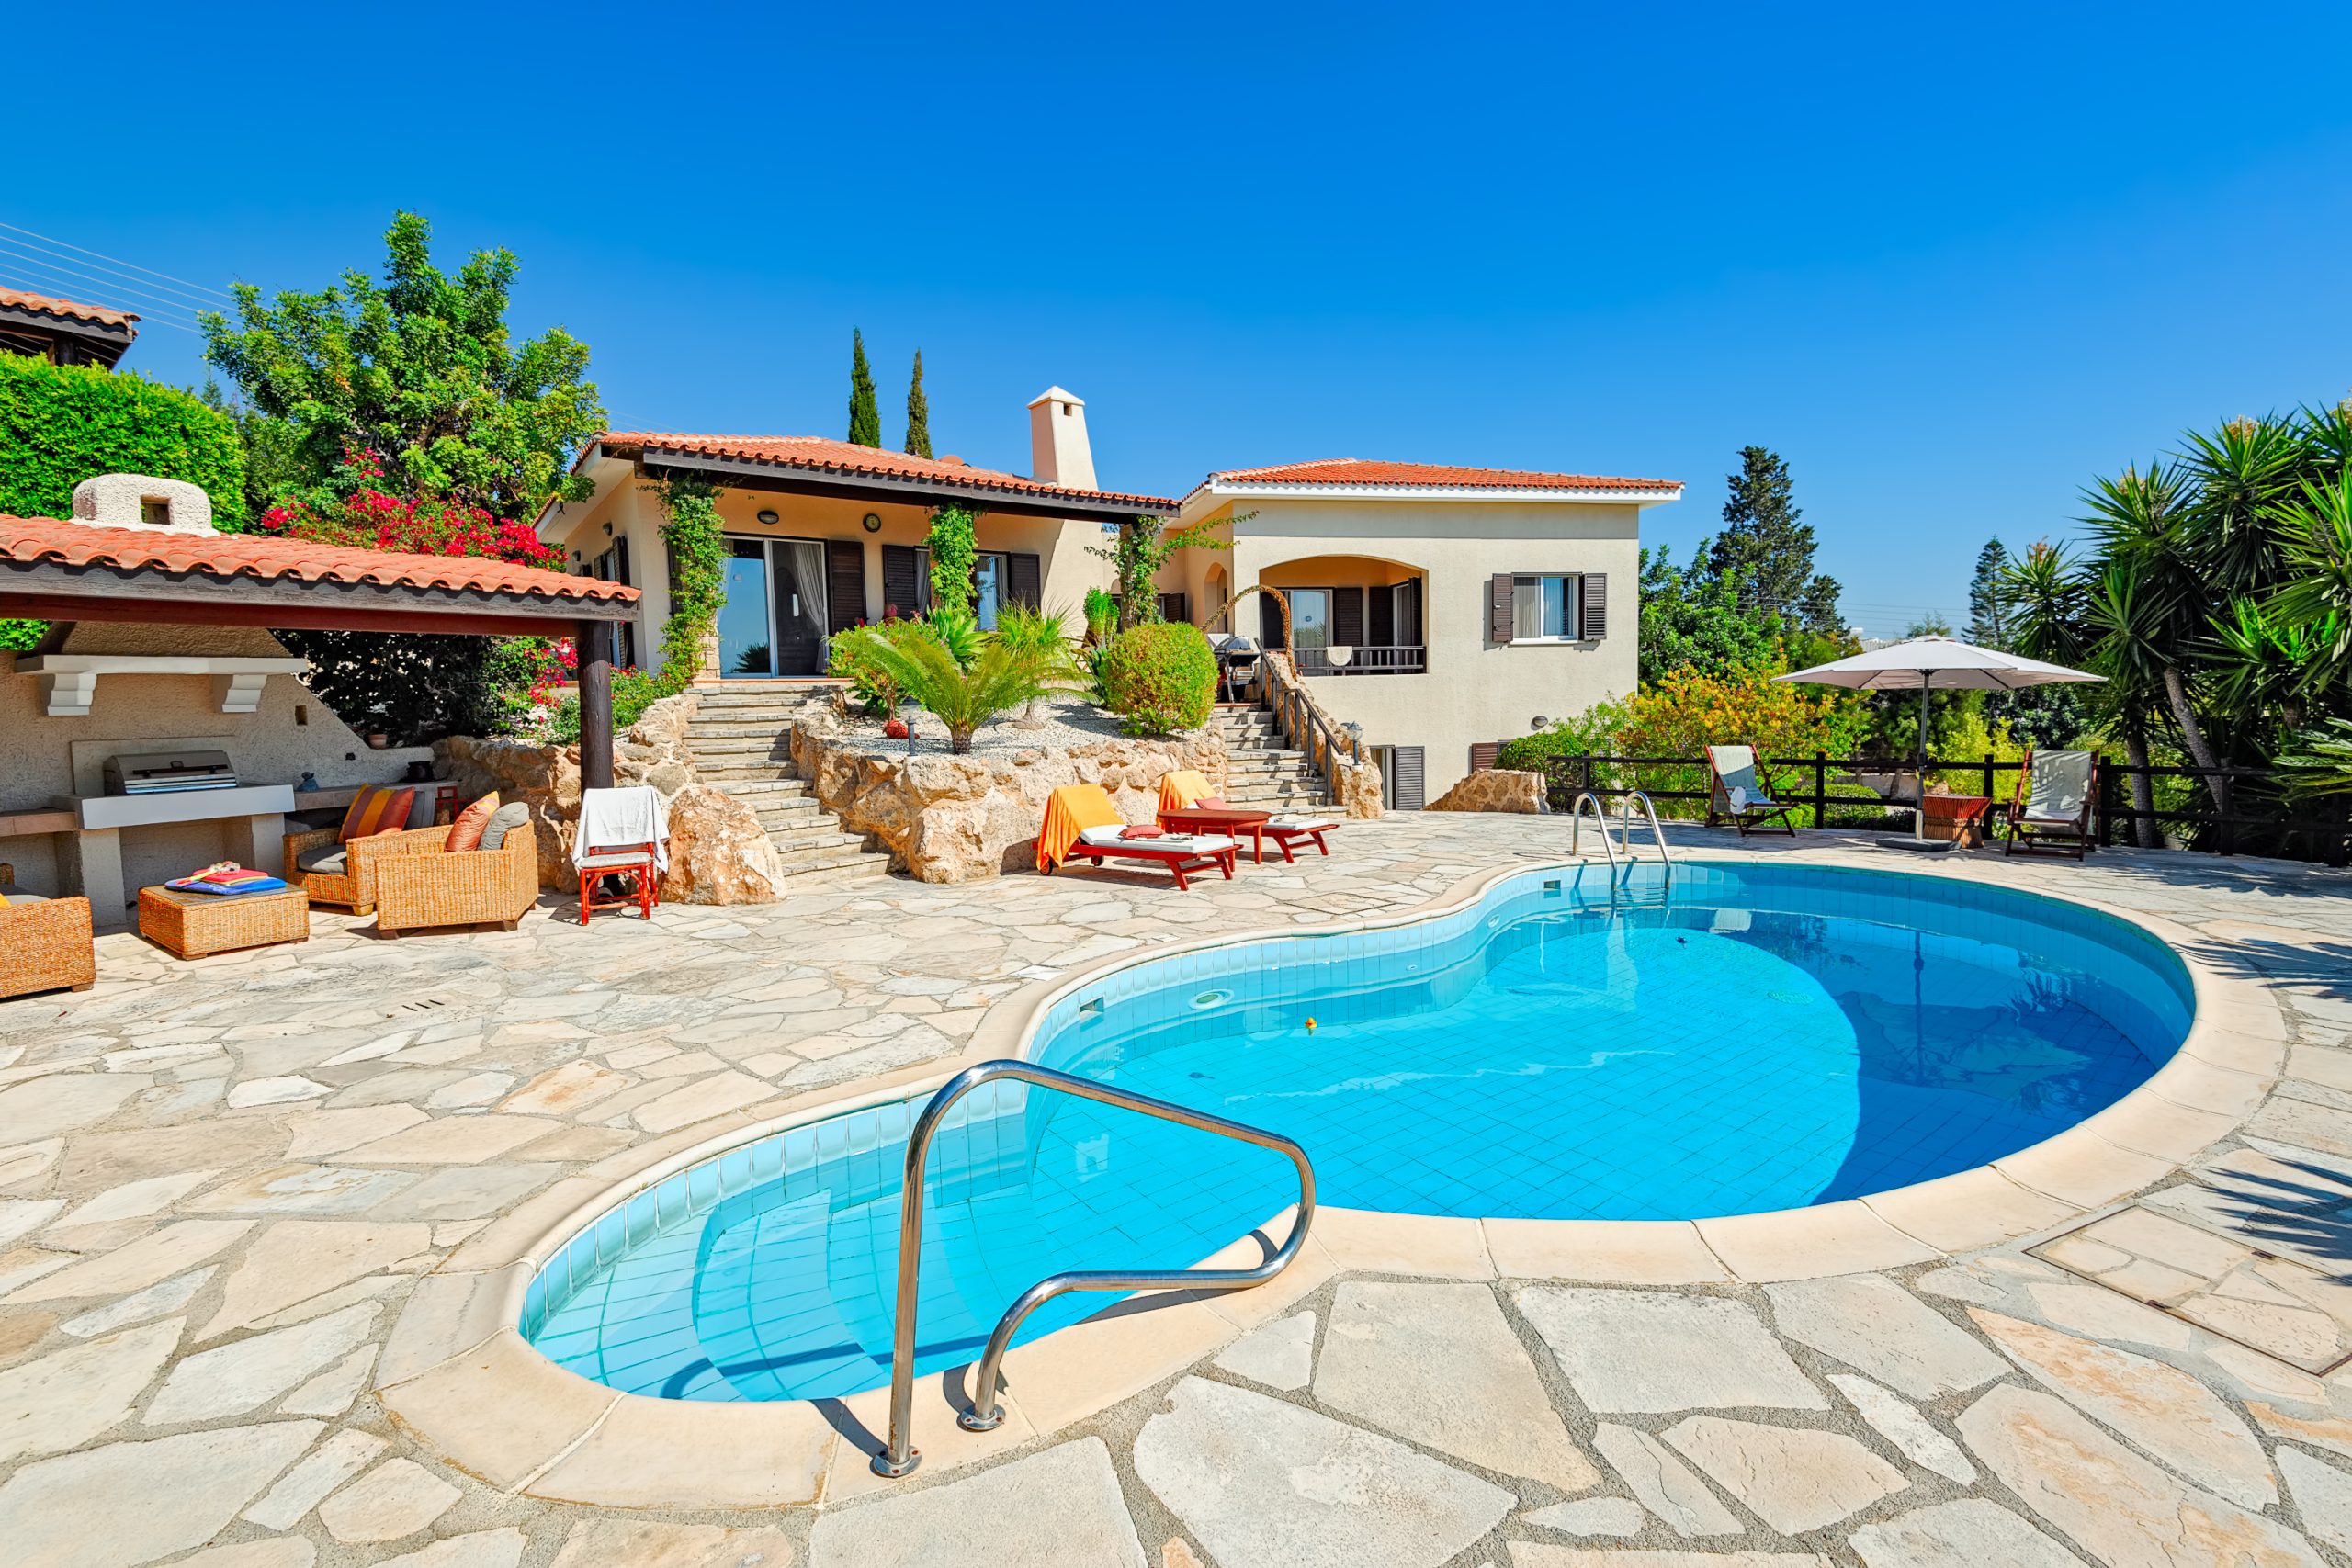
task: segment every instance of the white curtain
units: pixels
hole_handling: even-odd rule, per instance
[[[801,599],[803,612],[811,621],[818,636],[818,669],[820,673],[827,670],[830,662],[826,550],[821,543],[793,540],[781,542]]]

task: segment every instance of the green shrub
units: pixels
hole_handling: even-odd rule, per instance
[[[1583,714],[1557,721],[1546,729],[1505,742],[1498,750],[1496,767],[1508,770],[1542,771],[1545,758],[1556,756],[1613,755],[1616,733],[1626,718],[1626,708],[1622,703],[1603,702],[1586,710]]]
[[[1122,717],[1125,731],[1138,736],[1197,728],[1206,721],[1214,703],[1218,670],[1216,660],[1203,631],[1188,625],[1155,621],[1119,633],[1107,647],[1099,674],[1109,707]]]
[[[73,490],[81,480],[108,473],[137,473],[196,483],[208,493],[219,521],[232,526],[245,519],[243,452],[232,419],[184,391],[147,380],[134,372],[111,372],[90,367],[59,367],[25,356],[0,354],[0,513],[70,518]]]
[[[674,694],[666,691],[659,676],[634,670],[614,671],[611,682],[614,733],[617,735],[627,732],[654,702]],[[550,721],[549,739],[559,744],[577,744],[581,737],[581,710],[577,694],[562,697]]]
[[[896,644],[911,637],[931,636],[925,622],[894,618],[839,634],[830,638],[828,673],[850,682],[853,695],[869,716],[887,718],[899,708],[905,695],[892,674],[868,654],[875,640]]]
[[[70,518],[74,488],[82,480],[108,473],[137,473],[196,483],[208,493],[220,524],[233,530],[246,518],[243,451],[232,418],[183,391],[147,380],[134,372],[111,372],[93,367],[58,367],[27,356],[0,354],[0,514]],[[28,651],[47,630],[43,621],[0,621],[0,650]]]

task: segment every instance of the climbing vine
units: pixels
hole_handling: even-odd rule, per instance
[[[929,554],[933,606],[937,609],[970,613],[973,604],[977,559],[976,515],[959,507],[942,507],[933,516],[926,541]]]
[[[674,694],[691,683],[701,664],[705,644],[715,630],[718,613],[724,600],[724,546],[715,489],[704,481],[681,477],[663,481],[657,492],[666,518],[660,530],[670,558],[670,614],[661,634],[662,661],[659,682],[664,695]]]

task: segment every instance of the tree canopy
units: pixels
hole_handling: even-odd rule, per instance
[[[853,358],[847,439],[851,444],[877,448],[881,446],[881,433],[875,385],[863,343],[861,329],[853,329]]]
[[[1753,445],[1741,448],[1742,470],[1727,477],[1728,495],[1722,512],[1725,526],[1708,546],[1705,569],[1712,578],[1731,584],[1744,605],[1831,635],[1840,630],[1838,603],[1841,590],[1835,579],[1815,573],[1815,531],[1803,523],[1786,461],[1770,449]]]
[[[921,350],[914,353],[906,408],[906,435],[904,449],[908,454],[928,458],[934,455],[928,425],[928,405],[923,385],[923,369]]]
[[[516,344],[506,320],[517,262],[505,249],[476,251],[453,276],[430,259],[430,226],[421,215],[401,211],[387,232],[383,276],[348,270],[339,287],[265,296],[252,285],[234,285],[237,321],[217,311],[202,315],[207,360],[231,381],[252,416],[273,423],[264,434],[288,472],[277,498],[330,506],[368,487],[484,509],[503,518],[527,514],[551,500],[582,498],[589,481],[568,472],[572,455],[606,420],[594,384],[585,379],[588,348],[559,326]]]

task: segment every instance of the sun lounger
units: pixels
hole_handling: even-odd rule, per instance
[[[1265,838],[1272,840],[1282,849],[1285,862],[1295,862],[1293,844],[1304,842],[1310,843],[1327,858],[1330,852],[1324,836],[1339,825],[1335,819],[1301,816],[1277,816],[1269,819],[1262,831]]]
[[[1170,872],[1180,890],[1189,890],[1188,874],[1216,869],[1229,881],[1234,875],[1238,841],[1221,835],[1187,835],[1126,825],[1105,792],[1099,785],[1060,785],[1050,795],[1038,842],[1037,863],[1042,874],[1052,874],[1065,861],[1085,860],[1099,863],[1120,862],[1161,866]]]
[[[1777,803],[1752,745],[1709,745],[1705,750],[1711,778],[1706,826],[1713,827],[1728,820],[1743,836],[1775,822],[1793,838],[1792,807]]]
[[[2007,853],[2068,855],[2081,861],[2091,846],[2090,819],[2097,791],[2098,757],[2094,752],[2064,750],[2028,751],[2009,811]]]

